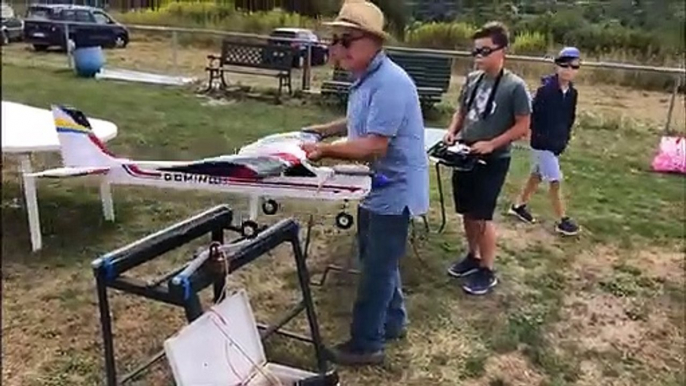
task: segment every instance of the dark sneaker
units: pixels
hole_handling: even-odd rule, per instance
[[[477,271],[480,267],[480,260],[475,258],[472,254],[468,254],[464,259],[451,265],[448,269],[448,274],[454,277],[458,278],[470,275]]]
[[[512,205],[507,213],[518,218],[522,221],[531,224],[535,223],[536,221],[532,214],[528,210],[526,205],[522,205],[518,206]]]
[[[294,386],[336,386],[340,385],[340,379],[337,370],[332,370],[325,374],[320,374],[303,379],[295,382]]]
[[[401,340],[405,338],[407,334],[407,332],[405,328],[404,328],[397,332],[386,331],[385,337],[384,337],[386,341],[390,341]]]
[[[382,364],[385,359],[385,354],[383,350],[373,351],[363,351],[353,345],[352,340],[327,349],[328,355],[330,361],[336,364],[344,366],[353,366],[376,365]]]
[[[468,278],[463,286],[464,291],[470,294],[475,295],[482,295],[487,294],[490,290],[492,288],[498,284],[498,280],[493,271],[487,268],[480,268],[477,272],[472,275]]]
[[[567,236],[573,236],[578,234],[579,230],[578,225],[573,222],[570,218],[566,217],[556,223],[555,228],[556,232],[560,233]]]

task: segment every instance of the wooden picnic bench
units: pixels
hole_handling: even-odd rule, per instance
[[[403,68],[414,81],[423,107],[430,107],[441,101],[442,96],[449,88],[452,70],[452,58],[448,56],[431,54],[419,54],[388,50],[387,54],[394,62]],[[352,76],[349,72],[337,67],[334,71],[332,79],[323,82],[321,89],[321,94],[327,96],[335,96],[342,101],[346,100],[352,80]]]
[[[221,55],[208,55],[209,64],[206,68],[209,78],[207,91],[211,90],[216,80],[220,80],[222,88],[226,88],[228,84],[224,76],[225,72],[276,77],[279,82],[278,94],[280,95],[284,86],[288,87],[288,93],[292,94],[292,65],[294,52],[292,47],[288,46],[265,43],[251,43],[226,39],[222,42]]]

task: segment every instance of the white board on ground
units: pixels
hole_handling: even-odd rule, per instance
[[[165,75],[136,71],[121,69],[103,69],[95,75],[95,79],[116,80],[121,80],[125,81],[149,83],[163,85],[181,86],[195,82],[195,78]]]
[[[254,317],[247,295],[244,291],[238,291],[210,309],[197,319],[180,330],[178,334],[166,340],[164,346],[166,355],[178,386],[233,386],[244,385],[247,380],[247,386],[292,386],[296,381],[315,376],[315,373],[267,362]]]

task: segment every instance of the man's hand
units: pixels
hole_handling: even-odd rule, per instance
[[[347,128],[347,120],[345,118],[324,124],[314,125],[302,128],[301,130],[305,132],[316,133],[320,136],[321,139],[345,135]]]
[[[447,145],[452,145],[455,143],[455,139],[456,135],[449,130],[444,136],[443,139],[443,143],[445,143]]]
[[[311,161],[316,161],[320,160],[323,156],[320,146],[320,144],[314,143],[304,143],[300,145],[302,150],[306,153],[306,157]]]
[[[489,154],[493,152],[495,148],[494,144],[490,141],[481,141],[477,142],[471,146],[471,152],[478,154]]]

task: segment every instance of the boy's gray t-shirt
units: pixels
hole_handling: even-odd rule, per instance
[[[483,76],[470,109],[466,114],[463,126],[458,135],[458,139],[470,144],[480,141],[492,139],[501,135],[513,126],[515,122],[515,116],[531,114],[532,110],[531,99],[525,83],[520,77],[505,69],[496,90],[490,114],[483,119],[483,115],[491,92],[496,81],[496,77]],[[459,109],[466,109],[473,90],[484,71],[476,71],[469,74],[460,94],[459,101]],[[495,155],[510,156],[510,144],[503,148],[494,150]]]

